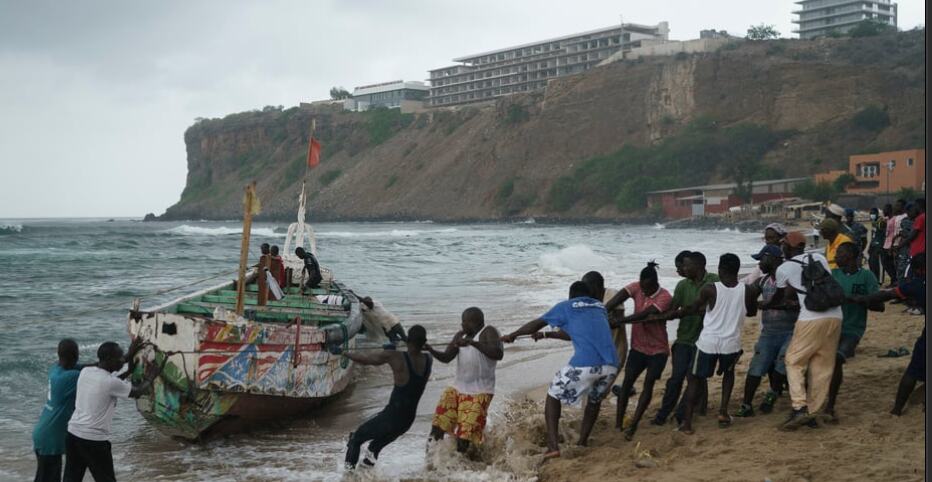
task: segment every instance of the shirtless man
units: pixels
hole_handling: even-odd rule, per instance
[[[369,442],[367,451],[362,463],[366,466],[374,466],[381,450],[406,432],[414,422],[418,404],[431,373],[432,357],[422,351],[426,343],[426,331],[421,325],[413,325],[409,331],[406,352],[401,352],[392,350],[364,353],[343,352],[343,356],[362,365],[380,365],[387,364],[393,369],[394,387],[388,404],[383,410],[350,433],[344,467],[349,470],[354,470],[359,459],[362,443]],[[333,347],[331,352],[340,353],[340,347]]]
[[[446,432],[456,437],[458,452],[465,453],[471,445],[477,447],[482,443],[490,403],[494,395],[496,363],[503,358],[503,347],[498,330],[493,326],[485,324],[483,311],[476,307],[470,307],[463,312],[461,318],[461,330],[456,334],[443,352],[439,352],[429,345],[425,348],[440,362],[449,363],[455,358],[457,362],[456,374],[452,385],[444,390],[437,405],[432,423],[431,438],[435,441],[441,440]]]

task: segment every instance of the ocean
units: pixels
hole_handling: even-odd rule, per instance
[[[672,292],[677,281],[672,258],[683,249],[703,251],[713,272],[721,253],[737,253],[748,267],[763,242],[760,234],[729,231],[668,230],[658,226],[598,225],[547,225],[530,222],[510,224],[368,223],[329,223],[315,225],[320,262],[353,290],[381,301],[407,325],[424,324],[430,342],[443,346],[458,329],[460,312],[471,305],[483,308],[487,322],[506,332],[535,317],[566,297],[569,284],[591,269],[601,271],[609,287],[619,288],[635,280],[647,261],[659,262],[661,285]],[[0,480],[31,480],[35,467],[30,436],[47,394],[47,369],[56,361],[55,348],[60,338],[71,337],[79,342],[82,361],[93,363],[97,346],[107,339],[127,344],[126,311],[137,295],[146,307],[236,276],[241,228],[239,222],[141,222],[123,219],[0,219]],[[308,416],[256,431],[193,445],[169,439],[142,420],[131,400],[119,402],[111,440],[119,479],[200,480],[341,480],[343,454],[349,432],[384,406],[391,388],[391,373],[384,367],[357,369],[354,384],[347,392]],[[419,418],[409,433],[384,450],[377,467],[365,477],[372,481],[416,477],[451,480],[503,480],[510,476],[503,468],[478,464],[427,464],[425,449],[432,411],[442,389],[451,382],[453,367],[438,364],[419,407]],[[571,354],[568,343],[524,340],[508,347],[498,372],[490,426],[504,423],[501,414],[508,400],[546,383]],[[257,260],[259,243],[283,244],[286,223],[257,223],[252,229],[251,260]]]

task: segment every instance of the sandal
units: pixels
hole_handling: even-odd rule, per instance
[[[543,456],[543,460],[546,460],[556,458],[560,458],[561,454],[559,450],[553,450],[555,451],[550,451],[545,453]]]
[[[729,414],[726,419],[721,416],[718,417],[718,425],[720,429],[728,428],[732,425],[733,419]]]

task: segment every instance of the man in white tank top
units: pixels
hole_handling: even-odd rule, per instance
[[[453,384],[443,392],[436,408],[432,423],[431,438],[436,441],[443,439],[445,432],[454,435],[457,440],[457,452],[465,453],[471,445],[477,446],[482,443],[488,410],[494,394],[496,363],[503,358],[503,347],[498,330],[493,326],[485,325],[483,312],[479,308],[469,307],[462,314],[462,329],[456,334],[443,352],[439,352],[428,344],[427,349],[439,362],[449,363],[456,357],[457,363],[456,375]]]
[[[740,259],[732,253],[726,253],[720,257],[718,272],[721,281],[706,285],[701,289],[698,300],[690,307],[681,308],[679,315],[700,313],[705,308],[702,330],[696,343],[696,354],[687,377],[687,401],[683,422],[679,430],[686,434],[693,434],[692,423],[693,413],[697,404],[699,392],[698,388],[702,381],[712,377],[716,372],[722,376],[722,397],[718,419],[720,429],[730,426],[732,419],[728,412],[728,406],[734,385],[735,377],[734,369],[742,353],[741,346],[741,331],[746,316],[756,316],[758,289],[754,286],[740,283],[737,277],[740,266]]]

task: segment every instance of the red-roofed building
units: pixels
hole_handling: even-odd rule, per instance
[[[647,201],[649,209],[659,206],[662,210],[664,217],[670,219],[676,219],[713,214],[721,214],[727,212],[730,208],[740,206],[745,203],[735,194],[736,183],[724,183],[647,192]],[[776,180],[754,181],[752,188],[752,203],[760,203],[766,201],[793,197],[793,188],[798,184],[806,180],[806,178],[792,178]]]

